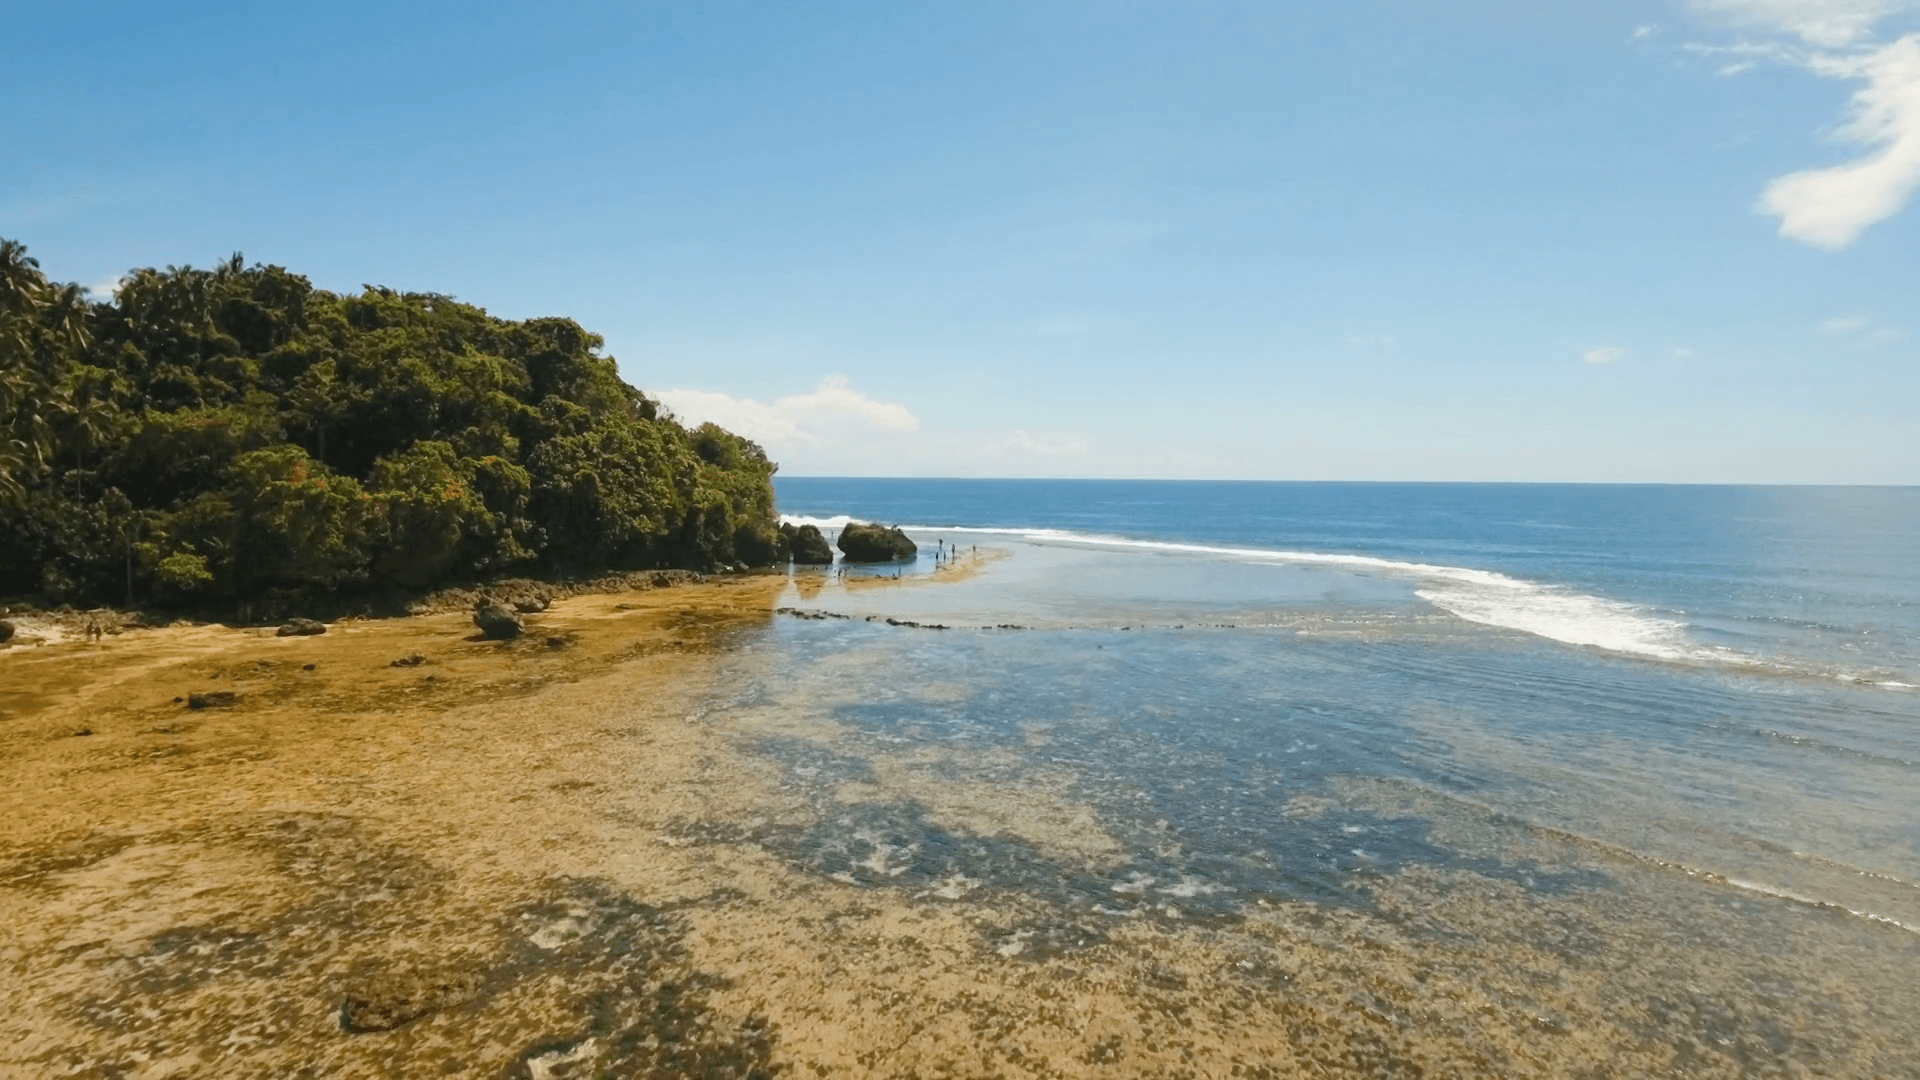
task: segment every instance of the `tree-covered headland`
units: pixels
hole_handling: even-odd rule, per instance
[[[776,467],[755,444],[710,424],[687,430],[620,377],[600,338],[565,317],[507,321],[445,296],[368,287],[354,296],[327,292],[279,266],[245,265],[239,256],[212,269],[134,270],[107,301],[47,279],[21,244],[0,239],[0,595],[38,593],[50,601],[222,606],[257,597],[312,598],[425,587],[515,573],[578,575],[602,570],[771,564],[782,555],[770,479]]]

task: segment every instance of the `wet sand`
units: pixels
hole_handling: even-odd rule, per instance
[[[846,873],[821,873],[782,839],[883,807],[1056,874],[1102,881],[1120,862],[1118,843],[1065,777],[968,760],[937,746],[871,756],[869,778],[820,797],[758,746],[770,739],[851,754],[832,713],[885,657],[832,656],[769,702],[745,691],[785,578],[752,578],[558,602],[515,644],[476,641],[465,615],[341,622],[322,637],[284,639],[220,626],[151,630],[0,655],[0,1072],[5,1077],[768,1076],[1384,1076],[1787,1075],[1793,1058],[1833,1075],[1892,1075],[1913,1039],[1902,1019],[1912,994],[1832,976],[1876,964],[1874,937],[1829,931],[1830,913],[1770,907],[1761,919],[1704,893],[1683,937],[1644,910],[1672,890],[1659,868],[1612,867],[1614,907],[1457,871],[1413,869],[1381,883],[1372,910],[1252,899],[1229,918],[1196,918],[1173,893],[1149,909],[1113,880],[1114,912],[1070,910],[1044,891],[915,874],[877,839]],[[1759,931],[1806,937],[1765,971],[1717,944]],[[234,707],[191,711],[174,698],[209,689],[237,692]],[[1549,872],[1575,856],[1545,841],[1527,856]],[[970,689],[932,684],[900,691],[941,701]]]

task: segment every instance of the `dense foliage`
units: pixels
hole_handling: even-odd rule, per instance
[[[511,570],[574,573],[601,569],[772,563],[780,553],[769,462],[759,447],[710,424],[688,431],[620,378],[600,339],[564,317],[509,322],[445,296],[368,287],[358,295],[332,294],[277,266],[246,266],[238,256],[214,269],[135,270],[107,302],[93,302],[80,287],[50,283],[19,243],[0,241],[0,593],[39,592],[54,600],[131,597],[161,603],[225,602],[278,590],[310,595],[478,578]]]

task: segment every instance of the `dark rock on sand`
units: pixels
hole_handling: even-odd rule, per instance
[[[187,704],[189,709],[197,710],[230,707],[237,703],[238,693],[231,691],[207,691],[188,694]]]
[[[512,609],[496,600],[485,600],[478,605],[472,620],[486,638],[494,640],[512,640],[519,636],[523,628],[522,620]]]
[[[797,527],[785,523],[781,527],[792,563],[803,565],[830,565],[834,560],[833,550],[817,526],[808,524]]]
[[[395,668],[408,667],[416,667],[426,662],[425,656],[419,653],[414,653],[404,657],[391,661],[390,666]]]
[[[15,627],[10,621],[4,620],[0,620],[0,643],[9,642],[15,633]]]
[[[551,604],[547,597],[539,595],[529,595],[517,598],[512,601],[513,608],[518,612],[524,614],[532,614],[546,611]]]
[[[340,1007],[339,1022],[344,1032],[357,1033],[389,1031],[434,1012],[472,1000],[481,991],[482,979],[473,972],[441,972],[435,973],[401,972],[381,975],[363,982],[347,993]]]
[[[897,527],[888,528],[877,524],[850,523],[840,533],[837,544],[846,557],[845,561],[855,563],[873,563],[898,561],[915,558],[918,547]]]
[[[327,632],[327,627],[324,623],[308,618],[295,618],[288,621],[279,627],[277,633],[279,637],[320,635]]]

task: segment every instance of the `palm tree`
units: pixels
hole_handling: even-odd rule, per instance
[[[51,288],[44,304],[41,323],[50,333],[56,343],[74,351],[84,349],[90,342],[88,323],[90,302],[87,298],[87,290],[77,283]]]
[[[56,447],[55,419],[73,413],[73,406],[60,377],[61,350],[82,348],[87,340],[85,293],[77,286],[52,287],[23,244],[0,238],[0,502],[15,503],[24,495],[26,475],[45,468]]]
[[[15,503],[24,493],[23,475],[29,459],[41,460],[45,446],[34,438],[31,420],[22,431],[22,409],[31,409],[38,387],[32,356],[37,322],[45,290],[45,279],[36,262],[19,242],[0,238],[0,501]]]
[[[90,453],[111,444],[118,430],[120,414],[114,403],[98,393],[96,387],[82,387],[77,400],[70,394],[62,413],[62,426],[65,430],[64,442],[71,448],[77,466],[67,473],[73,483],[75,499],[79,498]]]
[[[46,290],[46,282],[36,260],[27,254],[24,245],[12,240],[0,239],[0,369],[10,371],[31,353],[32,335]]]

